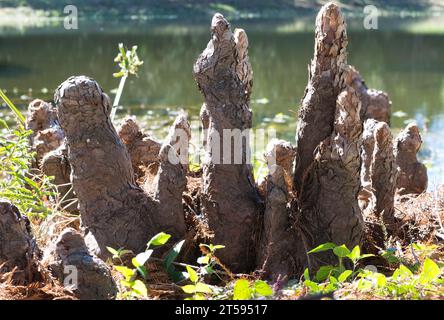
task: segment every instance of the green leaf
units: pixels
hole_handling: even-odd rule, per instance
[[[181,287],[184,292],[190,294],[195,293],[196,291],[196,286],[194,285],[186,285]]]
[[[316,253],[331,250],[333,249],[337,246],[333,243],[324,243],[313,249],[308,252],[310,254],[312,253]]]
[[[360,248],[358,244],[357,246],[355,246],[349,255],[346,256],[355,263],[359,260],[361,256],[360,253]]]
[[[202,256],[197,259],[197,263],[203,265],[204,265],[208,264],[210,259],[209,255],[204,255],[206,256]]]
[[[136,292],[139,296],[147,297],[148,295],[148,291],[145,284],[141,281],[140,280],[136,280],[133,286],[132,285],[132,290]]]
[[[174,266],[173,263],[179,254],[184,243],[185,243],[185,239],[176,244],[175,245],[166,256],[164,260],[164,265],[170,278],[175,282],[178,282],[184,279],[183,274],[184,273],[176,271]]]
[[[235,282],[234,286],[233,295],[233,300],[247,300],[251,299],[252,292],[250,288],[250,284],[249,284],[248,280],[242,279],[240,279]]]
[[[342,246],[338,246],[333,249],[333,253],[337,256],[341,258],[347,257],[350,253],[349,249],[344,245],[340,245]]]
[[[304,283],[304,284],[310,291],[310,293],[317,293],[321,291],[321,289],[318,284],[317,284],[314,282],[309,280],[305,280]]]
[[[189,276],[190,281],[194,282],[195,284],[198,280],[198,276],[197,272],[194,269],[187,265],[186,268],[187,271]]]
[[[195,292],[206,293],[212,293],[212,289],[207,285],[205,283],[199,282],[195,285]]]
[[[352,273],[352,271],[350,270],[345,270],[338,278],[338,280],[340,283],[345,282]]]
[[[273,294],[273,290],[272,289],[266,282],[261,280],[257,280],[254,284],[254,286],[253,286],[255,294],[256,294],[263,297],[270,296]]]
[[[137,270],[141,275],[144,279],[147,279],[148,275],[148,272],[145,266],[142,265],[142,266],[137,267]]]
[[[329,276],[329,280],[330,284],[335,285],[338,283],[338,279],[337,279],[333,276]]]
[[[304,272],[303,276],[304,274],[304,279],[306,280],[310,280],[310,276],[308,268],[307,267],[304,271]]]
[[[133,269],[128,268],[124,266],[115,266],[115,269],[124,276],[127,281],[129,281],[135,274],[135,270]]]
[[[317,272],[315,277],[317,281],[321,282],[327,279],[334,267],[330,265],[326,266],[321,266]]]
[[[114,249],[111,247],[106,247],[106,248],[113,256],[114,257],[118,257],[118,251]]]
[[[420,275],[419,279],[419,283],[423,285],[432,282],[436,280],[440,274],[440,269],[436,263],[432,260],[428,258],[424,261],[423,269]]]
[[[165,244],[170,239],[171,235],[161,232],[156,235],[148,242],[147,247],[150,247],[151,245],[156,246],[160,246]]]
[[[134,258],[132,259],[132,263],[136,268],[144,265],[148,260],[152,254],[153,252],[153,250],[147,250],[147,251],[140,253]]]

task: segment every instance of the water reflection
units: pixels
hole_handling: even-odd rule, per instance
[[[0,35],[0,87],[8,90],[17,102],[23,94],[50,99],[56,86],[71,75],[84,74],[95,78],[108,93],[118,85],[118,79],[111,78],[116,69],[113,62],[119,41],[129,46],[135,44],[139,45],[139,55],[145,62],[140,71],[139,78],[129,80],[121,101],[126,109],[120,113],[131,113],[150,118],[149,128],[154,131],[161,131],[165,124],[169,122],[171,113],[181,108],[190,112],[193,117],[197,117],[202,100],[192,76],[192,65],[209,40],[208,26],[204,25],[190,29],[178,27],[176,32],[147,26],[125,31],[97,29],[74,32],[53,32]],[[444,183],[443,170],[444,143],[442,136],[444,107],[444,34],[418,34],[388,29],[384,31],[365,31],[359,30],[350,32],[349,61],[358,68],[369,86],[389,92],[393,105],[393,111],[403,111],[393,118],[393,126],[399,129],[412,119],[416,119],[427,133],[424,138],[425,144],[422,155],[431,161],[431,182]],[[250,41],[250,56],[254,71],[253,107],[255,126],[274,126],[283,138],[294,140],[295,115],[307,81],[307,67],[313,52],[313,32],[304,30],[280,32],[266,25],[257,24],[246,26]],[[276,122],[276,114],[282,115]]]

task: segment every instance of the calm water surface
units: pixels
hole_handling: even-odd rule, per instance
[[[83,74],[94,77],[108,93],[117,86],[119,81],[111,76],[117,70],[113,61],[119,41],[129,45],[138,44],[140,58],[145,62],[137,78],[132,78],[127,84],[121,102],[126,108],[119,111],[119,117],[128,113],[137,115],[145,124],[147,129],[159,135],[163,133],[172,116],[181,108],[187,110],[193,118],[197,118],[202,98],[196,87],[192,74],[192,65],[209,40],[208,25],[187,26],[170,24],[164,27],[147,25],[115,25],[111,28],[97,26],[81,27],[79,31],[65,31],[60,27],[12,32],[0,31],[0,87],[7,90],[10,97],[18,104],[25,107],[31,97],[51,99],[55,88],[69,76]],[[393,126],[396,132],[409,121],[416,120],[423,130],[424,145],[420,156],[429,166],[431,190],[444,180],[444,33],[421,34],[398,30],[378,30],[368,31],[357,28],[349,32],[349,62],[357,67],[370,87],[387,91],[393,103]],[[246,28],[250,42],[250,57],[254,72],[254,84],[252,102],[255,127],[273,126],[278,129],[279,137],[294,141],[295,115],[307,81],[307,66],[313,53],[313,32],[310,27],[292,31],[262,22],[249,22],[244,24],[236,22],[232,25]],[[3,105],[0,109],[1,117],[8,119],[7,109]]]

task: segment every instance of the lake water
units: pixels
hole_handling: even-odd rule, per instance
[[[138,23],[103,25],[88,24],[76,31],[65,31],[62,26],[27,29],[23,31],[0,30],[0,85],[18,105],[25,107],[32,96],[50,100],[55,88],[69,76],[83,74],[94,77],[108,93],[117,86],[119,80],[112,77],[112,73],[116,71],[114,60],[118,43],[122,42],[129,46],[137,43],[139,56],[145,62],[140,70],[138,78],[133,77],[127,83],[121,102],[126,108],[119,111],[119,117],[128,113],[137,115],[149,131],[161,135],[179,108],[187,110],[193,118],[197,118],[202,99],[192,76],[192,65],[209,40],[209,27],[205,24],[188,24],[169,22],[164,24]],[[424,144],[420,156],[429,165],[430,186],[432,190],[444,180],[444,32],[413,32],[406,28],[389,28],[377,30],[367,30],[357,27],[349,31],[349,62],[358,68],[369,87],[380,89],[388,92],[393,103],[392,125],[395,133],[409,121],[416,120],[422,128]],[[250,45],[250,57],[254,72],[254,84],[252,102],[255,126],[272,126],[278,129],[279,136],[294,142],[295,116],[307,82],[307,66],[313,54],[313,23],[272,23],[259,21],[233,22],[233,27],[244,27],[249,37]],[[7,109],[2,105],[0,112],[3,118],[8,118]]]

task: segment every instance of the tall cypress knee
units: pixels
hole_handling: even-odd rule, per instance
[[[194,66],[194,75],[200,90],[205,100],[201,113],[202,123],[206,131],[204,144],[206,161],[203,167],[203,183],[202,198],[203,210],[208,220],[209,227],[214,233],[213,243],[226,245],[226,249],[220,251],[219,255],[222,261],[234,271],[248,271],[253,267],[255,260],[255,231],[258,214],[258,198],[252,174],[252,167],[247,161],[249,157],[248,139],[243,139],[241,151],[234,147],[224,137],[224,130],[238,130],[238,133],[251,128],[252,122],[252,114],[249,108],[249,99],[252,82],[252,75],[251,66],[248,60],[248,45],[246,33],[238,30],[235,37],[231,30],[230,25],[221,14],[216,14],[213,18],[211,27],[212,38]],[[240,151],[241,158],[240,163],[233,163],[233,153]],[[222,153],[229,156],[225,158],[225,164],[222,158]],[[226,147],[224,151],[222,146]]]

